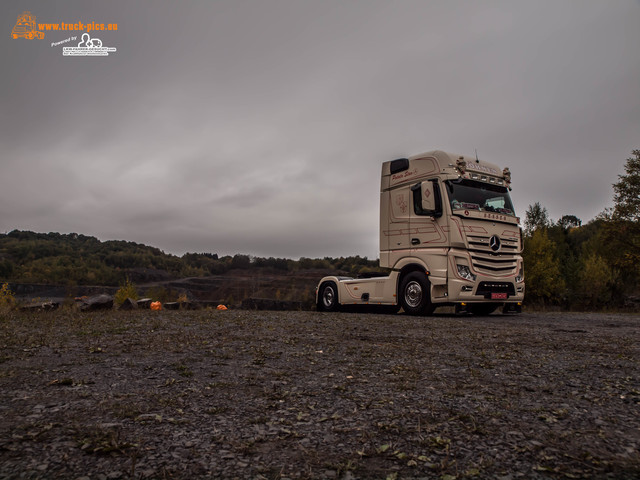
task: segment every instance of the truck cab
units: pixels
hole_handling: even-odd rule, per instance
[[[392,311],[402,308],[407,314],[428,315],[440,306],[454,306],[457,312],[488,314],[501,307],[508,312],[519,312],[525,291],[522,256],[522,232],[510,198],[511,174],[508,168],[501,169],[494,164],[472,157],[436,151],[385,162],[382,166],[380,194],[380,267],[390,269],[390,275],[363,279],[332,276],[323,278],[318,285],[316,299],[318,310],[325,311],[337,310],[346,305],[378,305]]]
[[[36,18],[30,11],[26,11],[18,16],[16,23],[12,30],[12,38],[14,39],[21,38],[32,39],[36,38],[40,39],[44,39],[44,33],[37,28],[36,22]]]

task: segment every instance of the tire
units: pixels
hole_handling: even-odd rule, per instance
[[[430,283],[424,272],[411,272],[401,279],[399,292],[400,300],[400,304],[405,312],[410,315],[429,315],[433,312],[435,308],[431,302],[430,297]]]
[[[495,304],[476,304],[474,305],[470,305],[470,311],[473,315],[480,316],[487,316],[494,312],[499,305]]]
[[[331,312],[338,311],[340,306],[338,302],[338,291],[335,282],[329,281],[331,282],[325,282],[321,285],[318,293],[317,306],[317,310],[320,311]]]

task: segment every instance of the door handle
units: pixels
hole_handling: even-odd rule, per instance
[[[412,238],[411,240],[411,244],[414,245],[418,245],[420,244],[420,240],[417,238]]]

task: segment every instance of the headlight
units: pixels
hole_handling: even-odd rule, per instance
[[[520,269],[515,277],[515,281],[516,283],[520,283],[523,282],[524,278],[523,279],[524,274],[522,270],[523,269]]]
[[[457,269],[459,276],[469,281],[475,281],[477,277],[473,274],[472,274],[468,266],[464,265],[459,265],[458,263],[457,268]]]

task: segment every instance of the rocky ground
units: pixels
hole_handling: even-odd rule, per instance
[[[70,311],[0,314],[0,478],[126,479],[131,478],[321,478],[336,479],[373,478],[500,479],[640,478],[640,317],[631,315],[583,314],[523,314],[519,316],[457,317],[444,315],[422,318],[355,313],[212,311],[147,311],[82,313]]]

